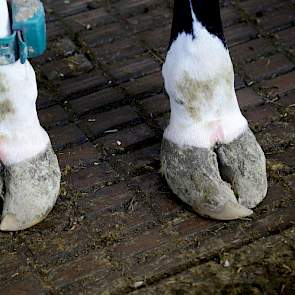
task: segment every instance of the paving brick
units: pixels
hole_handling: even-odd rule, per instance
[[[280,105],[290,108],[288,109],[292,109],[294,108],[295,100],[295,92],[290,92],[292,93],[288,93],[288,94],[283,96],[283,94],[280,98],[278,102]]]
[[[231,47],[250,40],[256,38],[257,34],[257,32],[253,26],[247,24],[241,23],[242,24],[237,24],[229,27],[224,30],[225,37],[229,46]]]
[[[33,295],[46,294],[46,289],[42,287],[41,283],[37,279],[33,277],[31,273],[27,273],[23,275],[17,275],[8,281],[4,283],[1,287],[1,292],[3,292],[3,294],[12,295],[18,294],[23,295]]]
[[[118,10],[120,14],[125,16],[130,15],[140,14],[145,12],[155,7],[159,4],[159,2],[155,0],[140,0],[142,1],[134,0],[122,0],[116,5],[116,9]]]
[[[174,195],[171,192],[163,176],[161,176],[159,172],[153,172],[155,173],[146,174],[139,176],[134,179],[134,184],[136,184],[139,190],[149,197],[149,201],[153,209],[153,212],[157,212],[157,218],[161,219],[174,214],[180,212],[184,210],[180,200]]]
[[[79,125],[82,129],[91,134],[91,136],[97,136],[102,133],[106,131],[116,127],[121,124],[127,123],[135,120],[139,118],[133,107],[128,106],[124,106],[119,108],[106,112],[88,116],[86,119],[79,121]]]
[[[65,18],[66,23],[68,24],[75,33],[82,33],[83,31],[87,31],[96,29],[95,27],[115,22],[116,18],[108,13],[106,9],[104,8],[100,8],[96,9],[93,9],[89,11],[82,12],[77,15],[77,14]]]
[[[40,110],[38,114],[41,125],[47,129],[58,125],[63,125],[68,122],[68,118],[67,114],[63,108],[59,105],[55,105],[46,109]]]
[[[59,58],[59,59],[62,58],[70,56],[77,52],[78,50],[75,44],[67,37],[62,37],[55,40],[52,40],[47,48],[47,49],[43,55],[33,60],[35,64],[43,64]]]
[[[134,127],[129,127],[119,131],[102,137],[95,141],[95,144],[98,144],[102,146],[110,153],[120,152],[123,151],[130,146],[141,142],[145,140],[150,139],[155,135],[153,131],[145,124],[141,124]]]
[[[112,77],[117,81],[127,81],[131,79],[135,79],[138,77],[146,75],[160,70],[160,66],[157,64],[155,60],[147,55],[141,55],[141,56],[134,58],[134,59],[123,62],[119,62],[111,66],[107,66],[106,68],[111,77]]]
[[[273,172],[280,174],[286,174],[290,173],[295,170],[295,151],[293,147],[286,149],[281,152],[277,153],[273,153],[267,156],[268,162],[268,168]],[[289,135],[289,143],[293,137],[293,133],[290,137],[290,132]],[[288,139],[285,140],[287,141],[284,141],[288,143]],[[280,136],[280,137],[282,141],[282,136]]]
[[[153,231],[144,233],[137,237],[133,238],[131,238],[133,239],[125,242],[126,243],[121,243],[115,246],[112,250],[115,255],[124,256],[133,255],[141,253],[155,248],[168,241],[170,237],[164,233],[159,231],[159,229],[158,228]]]
[[[157,249],[149,254],[145,254],[145,259],[141,260],[137,256],[136,258],[138,262],[134,263],[129,275],[138,281],[152,279],[156,273],[159,277],[165,277],[168,271],[174,271],[182,269],[187,271],[187,266],[185,262],[192,261],[192,259],[203,259],[209,255],[215,253],[220,253],[220,251],[228,251],[242,244],[247,240],[250,241],[248,236],[255,232],[257,237],[263,237],[269,233],[276,226],[286,229],[283,224],[285,219],[292,218],[291,216],[295,211],[291,209],[286,211],[282,210],[281,214],[282,219],[276,223],[275,221],[278,216],[275,214],[271,214],[266,217],[262,217],[254,222],[246,231],[241,228],[240,225],[236,225],[234,232],[230,235],[222,236],[225,224],[219,223],[219,227],[215,227],[216,231],[212,228],[210,235],[205,238],[196,235],[192,249],[184,248],[180,249],[185,246],[178,240],[174,240],[173,246],[179,247],[177,253],[170,244],[170,248],[164,247],[161,249]],[[270,228],[266,225],[270,220],[274,221]],[[239,230],[239,235],[235,234],[236,230]],[[148,260],[148,266],[143,262]],[[230,241],[231,248],[228,243]]]
[[[46,29],[47,31],[49,41],[51,41],[59,37],[60,37],[64,36],[65,32],[65,29],[61,22],[56,21],[54,22],[47,23]]]
[[[64,1],[60,1],[56,0],[58,1],[50,1],[49,5],[47,6],[51,9],[62,16],[66,16],[80,13],[84,11],[87,11],[88,7],[88,5],[93,1],[91,0],[78,0]]]
[[[95,30],[90,30],[86,32],[83,33],[80,37],[82,41],[83,42],[88,46],[92,48],[92,47],[96,47],[103,44],[111,42],[117,39],[127,38],[128,36],[132,34],[131,27],[131,25],[116,22],[116,23],[104,25],[101,26]]]
[[[163,81],[162,76],[160,72],[156,72],[156,73],[124,83],[120,85],[127,91],[129,95],[138,97],[142,97],[148,95],[146,94],[153,95],[151,94],[156,94],[162,91],[163,87]]]
[[[276,108],[271,105],[262,105],[264,106],[260,106],[253,110],[251,110],[244,112],[244,114],[249,123],[251,127],[259,129],[269,124],[273,121],[279,120],[280,116],[280,115]]]
[[[289,3],[289,1],[283,0],[282,1],[270,0],[258,2],[254,0],[249,0],[247,1],[242,1],[241,0],[240,5],[248,14],[253,15],[259,14],[258,15],[267,11],[271,11],[276,10],[281,7],[284,6]]]
[[[69,101],[69,104],[71,108],[77,116],[80,116],[91,111],[93,111],[99,108],[109,104],[121,101],[124,97],[124,96],[121,91],[117,88],[111,87],[113,88],[106,88],[82,97]]]
[[[258,59],[259,57],[270,54],[270,53],[275,52],[276,49],[274,48],[269,40],[261,38],[257,39],[255,39],[245,43],[232,47],[230,50],[231,55],[234,61],[243,62],[247,62]]]
[[[268,32],[271,31],[278,31],[287,27],[288,27],[294,23],[294,12],[293,14],[294,7],[290,5],[285,5],[279,9],[264,13],[262,12],[259,13],[257,18],[256,19],[258,23],[261,27]]]
[[[144,42],[148,47],[149,48],[157,51],[161,53],[166,53],[166,49],[167,50],[170,37],[171,30],[170,25],[166,25],[168,26],[158,28],[152,31],[142,32],[144,33],[138,33],[138,38]]]
[[[278,40],[280,42],[287,47],[291,49],[292,48],[294,48],[295,44],[295,28],[294,26],[290,28],[283,31],[281,31],[276,33],[275,36]]]
[[[157,123],[163,132],[165,130],[169,123],[170,114],[168,113],[167,112],[164,116],[160,117],[156,120]]]
[[[156,116],[162,113],[168,112],[170,109],[170,104],[169,99],[166,95],[162,94],[158,94],[145,99],[142,101],[142,105],[146,113],[147,113],[152,117]]]
[[[87,191],[94,187],[100,187],[104,185],[104,184],[113,180],[115,176],[113,171],[111,167],[106,163],[101,163],[103,164],[99,164],[85,168],[81,168],[79,171],[67,174],[64,178],[64,180],[67,186],[77,191]]]
[[[170,9],[160,8],[162,9],[157,8],[150,10],[143,14],[138,14],[134,16],[126,18],[129,24],[133,25],[132,29],[134,33],[142,32],[151,30],[151,28],[158,27],[163,27],[163,26],[167,27],[167,25],[171,23],[172,16],[172,12]]]
[[[285,57],[285,56],[281,54],[277,54],[268,58],[262,58],[255,62],[245,65],[245,70],[250,79],[254,81],[259,81],[265,79],[271,78],[271,77],[286,73],[294,68],[294,64]]]
[[[223,25],[223,27],[227,27],[232,25],[240,21],[240,16],[237,10],[233,7],[227,7],[221,10],[221,14]]]
[[[80,96],[88,94],[97,90],[101,88],[108,83],[108,81],[104,75],[104,74],[98,71],[94,71],[96,72],[85,73],[87,74],[79,75],[78,77],[70,78],[58,83],[61,86],[57,87],[62,97],[66,97],[67,98],[72,96],[75,95],[76,97],[80,95]]]
[[[263,202],[262,203],[259,207],[258,210],[266,210],[267,206],[271,210],[276,207],[285,205],[284,204],[288,199],[292,198],[291,194],[286,190],[286,187],[279,183],[269,183],[267,195]]]
[[[53,95],[48,92],[49,91],[41,87],[39,87],[38,92],[37,107],[37,109],[40,109],[48,107],[56,103],[57,98]]]
[[[87,142],[81,145],[65,149],[62,151],[57,152],[57,154],[61,168],[64,169],[68,167],[75,168],[83,166],[89,166],[87,165],[93,164],[97,162],[103,158],[103,154],[98,151],[93,145]]]
[[[239,74],[235,73],[235,77],[234,84],[235,89],[237,90],[246,86],[245,85],[243,78],[240,77]]]
[[[262,104],[263,103],[263,99],[259,96],[250,88],[244,88],[242,89],[241,89],[236,92],[240,108],[243,109],[252,108]]]
[[[75,76],[79,76],[81,74],[85,72],[89,72],[93,67],[89,60],[82,54],[75,54],[75,55],[59,60],[54,61],[43,66],[42,70],[43,70],[44,74],[48,80],[55,80],[59,78],[64,79],[62,78],[67,78]]]
[[[290,91],[294,89],[294,85],[295,75],[294,71],[291,72],[268,81],[265,81],[261,83],[262,87],[266,89],[269,95],[275,97],[275,96],[283,94]]]
[[[105,253],[101,252],[97,252],[82,258],[78,258],[66,264],[55,267],[50,268],[49,273],[49,279],[55,286],[60,287],[70,284],[76,281],[84,279],[90,276],[95,274],[96,279],[103,279],[107,273],[111,271],[112,266],[108,260]]]
[[[291,174],[293,175],[287,175],[289,176],[285,177],[285,180],[289,186],[293,191],[294,193],[295,189],[294,191],[295,183],[295,174]]]
[[[277,122],[268,127],[264,132],[257,135],[257,138],[259,142],[262,146],[265,151],[269,151],[278,149],[281,147],[288,146],[295,143],[295,127],[293,124],[281,122]]]
[[[94,194],[90,194],[83,198],[79,199],[78,204],[79,209],[85,211],[85,218],[90,219],[96,219],[98,215],[104,212],[108,211],[112,211],[119,208],[122,208],[128,204],[134,196],[134,195],[129,189],[126,183],[121,183],[105,187],[99,190]]]
[[[49,130],[49,134],[54,148],[57,149],[61,149],[65,147],[70,144],[78,143],[82,143],[88,140],[78,127],[77,128],[74,124],[70,124],[62,127],[56,127]]]
[[[136,170],[143,168],[148,167],[156,162],[159,162],[160,151],[160,147],[159,145],[156,145],[148,147],[123,155],[117,157],[118,164],[120,165],[122,170],[129,174],[133,173]]]
[[[292,229],[292,233],[289,231],[269,237],[260,239],[257,241],[243,246],[239,249],[233,249],[228,253],[222,251],[219,261],[211,261],[182,272],[172,277],[166,278],[145,288],[139,288],[139,290],[131,293],[135,295],[144,294],[152,295],[164,293],[169,294],[203,294],[205,289],[207,294],[216,294],[216,290],[221,290],[221,292],[234,292],[237,288],[247,293],[257,293],[261,292],[265,293],[278,292],[281,288],[280,283],[276,281],[277,276],[284,277],[286,294],[293,292],[293,277],[288,270],[281,270],[286,262],[290,268],[293,253],[292,247],[286,240],[285,236],[294,236],[294,229]],[[267,272],[272,269],[270,276],[266,279],[260,277],[261,273]],[[274,266],[272,260],[277,260]],[[271,287],[269,284],[269,280],[273,283]],[[229,266],[224,267],[226,261]],[[215,278],[212,282],[211,275]]]
[[[28,268],[24,260],[23,259],[16,251],[12,252],[11,252],[6,251],[1,253],[1,257],[0,261],[1,261],[0,267],[1,271],[0,276],[0,282],[4,283],[6,281],[7,284],[14,276],[22,275],[25,271],[26,272]]]
[[[140,55],[146,52],[148,50],[142,46],[138,40],[134,37],[130,37],[120,40],[116,40],[113,42],[104,44],[98,47],[93,49],[99,62],[104,63],[102,64],[108,63],[110,64],[120,62],[127,59]]]

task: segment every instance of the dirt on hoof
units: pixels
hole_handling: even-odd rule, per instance
[[[60,189],[60,179],[61,175],[57,158],[50,146],[44,153],[40,154],[34,158],[14,165],[4,167],[4,180],[5,192],[1,226],[0,229],[10,231],[21,230],[32,226],[43,220],[51,210],[55,203]]]
[[[162,171],[171,189],[179,198],[192,207],[195,211],[204,216],[208,216],[215,219],[226,220],[235,219],[251,215],[252,211],[238,203],[234,193],[231,189],[230,185],[222,179],[220,175],[216,153],[211,149],[192,147],[181,147],[163,138],[161,156]]]
[[[253,208],[259,204],[265,197],[267,192],[267,185],[266,162],[265,156],[252,131],[249,128],[242,136],[230,143],[221,145],[216,150],[219,163],[219,168],[222,178],[230,184],[237,197],[240,204],[248,208]]]

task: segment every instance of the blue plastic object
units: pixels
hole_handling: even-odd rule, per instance
[[[44,7],[40,0],[11,0],[10,3],[12,30],[12,35],[4,38],[0,38],[0,64],[7,64],[15,62],[18,58],[23,64],[29,58],[33,58],[43,54],[46,48],[46,27]]]
[[[5,65],[13,63],[16,61],[16,54],[15,54],[17,46],[16,32],[12,33],[14,34],[8,36],[4,38],[0,38],[0,65]]]

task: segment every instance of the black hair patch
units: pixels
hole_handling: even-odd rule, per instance
[[[191,5],[198,21],[206,28],[208,32],[218,37],[223,43],[226,48],[226,44],[223,31],[221,18],[220,13],[220,9],[219,0],[179,0],[174,0],[174,9],[172,25],[171,34],[168,50],[170,48],[172,43],[177,39],[178,35],[184,32],[187,34],[191,34],[193,39],[198,37],[193,34],[193,18],[191,9]]]

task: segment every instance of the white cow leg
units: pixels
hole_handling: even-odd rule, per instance
[[[34,71],[28,60],[24,65],[18,61],[14,63],[6,65],[0,65],[0,160],[4,167],[4,202],[0,229],[4,231],[14,231],[27,228],[43,220],[52,208],[56,201],[59,190],[60,178],[60,172],[56,156],[52,150],[49,137],[43,128],[40,126],[36,110],[37,88],[36,80]],[[8,14],[6,0],[0,0],[0,37],[4,37],[10,34],[10,27]]]
[[[202,215],[217,219],[226,220],[241,218],[252,214],[252,209],[263,200],[267,191],[266,164],[265,157],[262,150],[248,126],[246,119],[242,116],[237,101],[234,86],[234,75],[232,63],[224,41],[219,13],[219,1],[189,0],[180,1],[175,0],[174,20],[172,30],[172,40],[163,69],[163,75],[165,82],[165,87],[170,98],[171,108],[170,122],[164,133],[161,158],[162,170],[170,187],[177,196],[188,204],[197,212]]]

